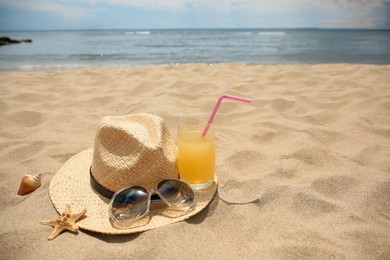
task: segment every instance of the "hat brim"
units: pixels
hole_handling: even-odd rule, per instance
[[[174,211],[168,208],[161,202],[156,202],[152,203],[148,216],[134,223],[131,227],[124,229],[115,228],[110,221],[108,211],[108,205],[110,200],[97,193],[90,185],[90,178],[89,171],[92,160],[93,149],[87,149],[77,154],[68,160],[60,169],[52,179],[49,188],[49,195],[53,205],[60,215],[65,208],[66,204],[71,205],[72,212],[75,213],[87,208],[87,213],[85,218],[76,223],[82,229],[105,234],[128,234],[146,231],[152,229],[185,220],[198,213],[210,203],[216,193],[218,181],[216,177],[211,185],[206,189],[195,192],[196,200],[196,204],[193,210],[188,212]]]

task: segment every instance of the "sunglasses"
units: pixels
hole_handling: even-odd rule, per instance
[[[114,226],[118,228],[127,228],[133,224],[136,221],[142,218],[148,214],[150,207],[152,196],[156,195],[169,207],[175,210],[184,211],[189,211],[193,209],[195,204],[195,194],[189,185],[184,182],[177,179],[164,179],[158,183],[156,190],[148,190],[140,186],[134,186],[122,189],[115,193],[112,197],[109,206],[109,216]]]

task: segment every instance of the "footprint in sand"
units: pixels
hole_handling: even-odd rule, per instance
[[[277,98],[273,100],[272,100],[269,105],[271,109],[272,109],[279,112],[284,112],[292,109],[297,107],[295,106],[297,106],[295,101],[288,100],[283,98]]]
[[[19,145],[15,145],[11,147],[5,152],[3,156],[1,156],[0,161],[3,165],[10,164],[27,160],[34,158],[41,150],[45,147],[43,142],[41,141],[37,141],[39,142],[34,142],[26,144],[23,143]]]
[[[268,142],[271,142],[273,138],[277,135],[277,132],[272,130],[263,130],[262,132],[258,132],[258,133],[251,136],[250,135],[250,140],[254,143],[258,144],[263,145]]]
[[[337,160],[336,156],[334,156],[328,151],[324,149],[316,148],[303,148],[291,154],[287,155],[283,155],[282,154],[281,159],[294,159],[299,161],[305,164],[306,165],[308,165],[316,167],[322,167],[328,165],[332,163],[337,162]]]
[[[292,181],[293,179],[297,177],[297,168],[298,166],[295,160],[287,159],[285,160],[280,160],[277,167],[272,173],[268,174],[268,177],[273,177],[279,179],[278,181],[284,180],[288,182]]]
[[[275,248],[275,253],[281,257],[281,259],[318,259],[318,256],[321,256],[321,259],[330,259],[345,258],[345,257],[325,248],[321,246],[301,245],[303,246],[297,245],[286,246],[288,245]],[[311,239],[311,241],[318,241],[318,240],[322,241],[324,237],[316,236]],[[307,240],[307,238],[302,238],[302,240],[305,239]],[[296,240],[300,240],[297,237]]]
[[[366,207],[365,214],[377,216],[389,225],[390,225],[390,180],[387,180],[387,181],[380,183],[374,188],[372,190],[368,195],[365,203]]]
[[[57,154],[54,154],[50,156],[52,158],[60,163],[64,163],[69,160],[73,155],[74,157],[74,153],[61,153]]]
[[[268,167],[267,158],[263,155],[256,151],[244,150],[245,151],[240,151],[230,156],[225,160],[225,164],[230,166],[238,171],[241,176],[249,175],[254,174],[259,173],[259,174],[267,172]]]
[[[299,193],[294,196],[293,201],[293,207],[295,210],[296,214],[302,215],[302,216],[311,218],[314,217],[319,217],[325,214],[331,213],[339,210],[339,206],[335,205],[320,198],[318,198],[310,194],[303,193]]]
[[[8,111],[8,107],[6,103],[2,101],[0,101],[0,112],[4,112]]]
[[[224,173],[220,180],[220,198],[226,202],[242,204],[248,202],[252,202],[259,199],[265,191],[265,186],[262,181],[262,179],[267,173],[269,169],[269,163],[266,157],[258,152],[248,150],[244,150],[235,153],[227,158],[222,165],[224,165],[219,169],[224,172]]]
[[[324,195],[328,197],[335,198],[337,198],[341,196],[346,193],[353,188],[359,185],[359,181],[355,178],[347,176],[331,176],[333,177],[321,178],[316,180],[311,184],[312,188]]]
[[[16,112],[11,114],[6,117],[7,118],[7,122],[6,126],[11,127],[31,127],[39,125],[43,122],[43,118],[42,113],[37,112],[33,111],[19,111],[21,112]]]

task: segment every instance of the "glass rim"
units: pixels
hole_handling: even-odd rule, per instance
[[[208,123],[206,118],[193,116],[195,117],[190,116],[188,117],[183,117],[179,119],[178,126],[179,129],[184,127],[187,128],[202,128],[204,129],[206,127],[212,128],[213,126],[213,122],[209,123]]]

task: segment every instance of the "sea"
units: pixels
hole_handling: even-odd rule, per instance
[[[7,36],[14,39],[31,39],[33,43],[24,43],[0,46],[0,70],[46,70],[79,67],[122,66],[205,63],[209,64],[226,63],[267,64],[303,64],[338,63],[390,64],[390,30],[326,29],[241,29],[150,29],[144,30],[126,29],[39,31],[14,31],[0,32],[0,36]]]

